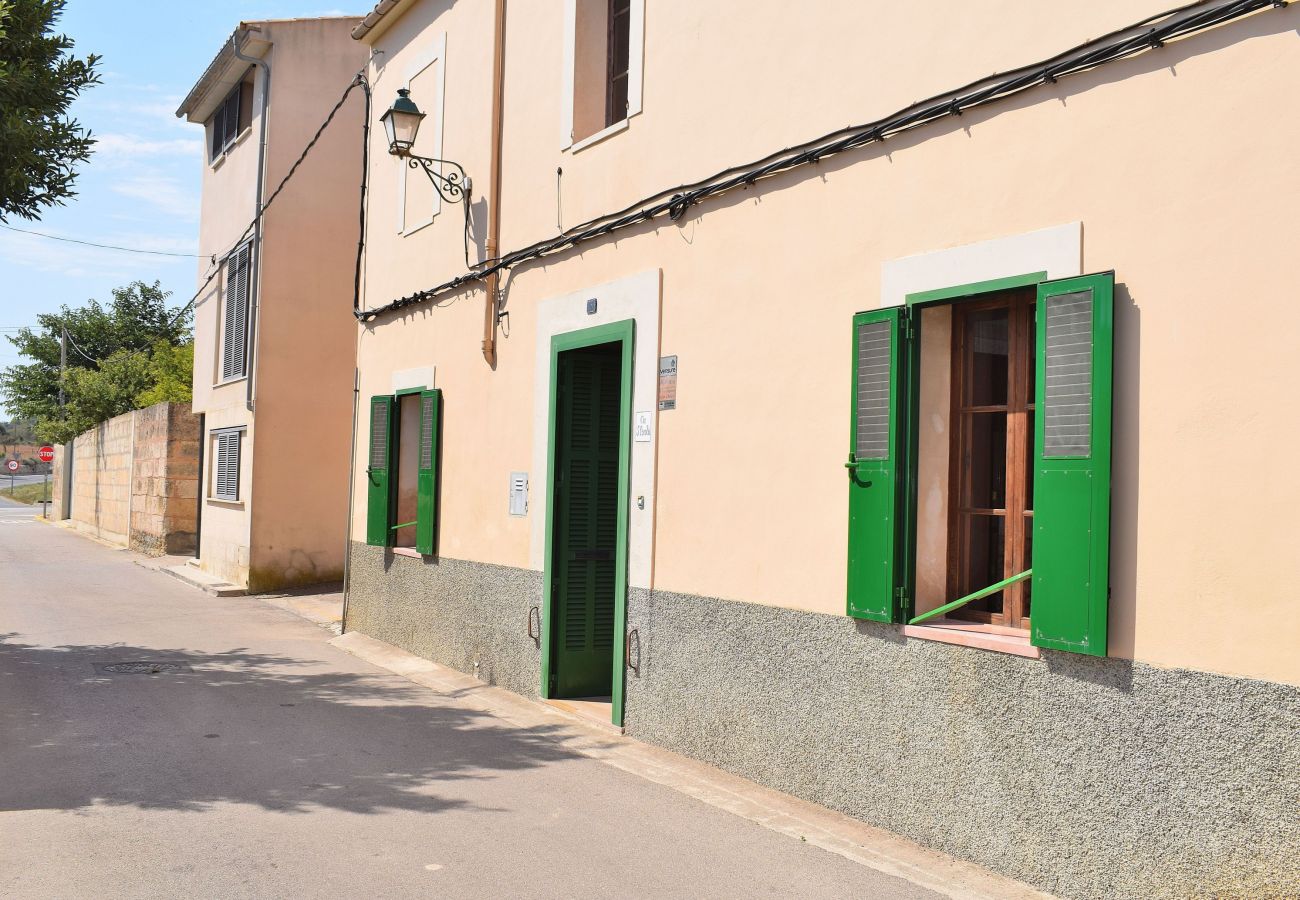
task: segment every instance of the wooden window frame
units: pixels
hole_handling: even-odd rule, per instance
[[[1034,343],[1036,298],[1033,288],[1020,288],[992,293],[952,304],[951,382],[947,576],[948,597],[956,598],[988,586],[966,583],[970,545],[969,519],[972,515],[1003,519],[1003,577],[1009,577],[1030,567],[1025,551],[1025,534],[1032,525],[1032,509],[1027,507],[1033,448],[1029,421],[1034,409],[1033,384],[1035,369]],[[971,359],[964,346],[970,314],[995,309],[1008,310],[1008,377],[1006,403],[980,406],[966,404]],[[967,505],[968,490],[967,469],[964,451],[969,448],[971,416],[981,413],[1006,413],[1006,493],[1001,508],[975,508]],[[1028,582],[1020,581],[1002,591],[1002,612],[992,612],[964,607],[951,613],[951,618],[983,623],[997,628],[1027,633],[1030,627]]]
[[[628,118],[628,95],[631,67],[631,34],[632,0],[608,0],[607,9],[606,72],[606,104],[605,127],[608,128]],[[619,43],[626,43],[624,66],[618,69],[616,48]]]

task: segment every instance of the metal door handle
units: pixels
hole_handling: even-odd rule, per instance
[[[528,612],[527,623],[527,632],[529,637],[535,641],[540,642],[540,611],[538,606],[532,606]],[[534,620],[537,623],[536,632],[534,630]]]
[[[638,628],[633,628],[628,633],[625,648],[625,661],[627,668],[629,668],[639,677],[639,673],[641,658],[641,650],[639,632]],[[633,663],[632,647],[634,642],[636,646],[636,663]]]

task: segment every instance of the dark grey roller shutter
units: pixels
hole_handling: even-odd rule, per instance
[[[217,444],[215,458],[215,483],[214,496],[218,499],[236,502],[239,498],[239,477],[241,432],[225,432],[217,435]]]

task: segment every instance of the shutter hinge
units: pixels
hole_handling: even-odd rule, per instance
[[[897,587],[894,592],[896,604],[896,608],[900,613],[906,609],[907,596],[906,598],[906,591],[904,587]]]

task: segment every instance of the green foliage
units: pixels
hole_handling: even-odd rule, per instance
[[[62,443],[103,420],[158,400],[188,400],[193,354],[190,344],[190,311],[178,314],[166,308],[167,293],[157,284],[138,282],[113,290],[113,301],[107,309],[94,299],[76,310],[65,306],[56,314],[39,314],[37,329],[26,328],[8,339],[29,362],[0,370],[0,397],[15,416],[36,421],[35,433],[42,440]],[[59,410],[60,341],[64,326],[68,333],[67,371],[63,383],[66,405]]]
[[[143,408],[161,402],[188,402],[192,400],[194,346],[192,341],[177,347],[162,340],[155,343],[149,363],[149,379],[151,386],[135,397],[136,408]]]
[[[0,4],[0,222],[10,215],[34,220],[43,208],[61,204],[74,194],[75,165],[88,159],[94,142],[89,132],[66,115],[70,104],[84,89],[101,81],[95,69],[100,58],[92,54],[80,60],[69,53],[74,41],[53,31],[54,24],[64,10],[65,0],[3,0]]]

